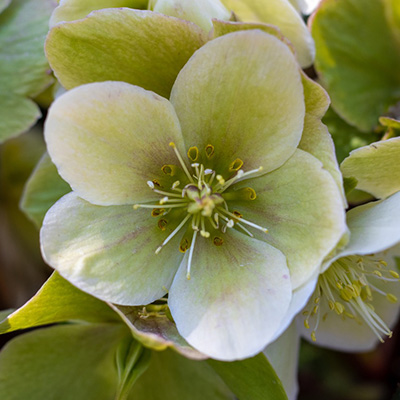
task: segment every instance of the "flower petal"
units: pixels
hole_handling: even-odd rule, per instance
[[[84,18],[91,12],[97,10],[108,8],[116,8],[127,7],[137,9],[143,9],[147,7],[147,0],[87,0],[83,2],[80,0],[61,0],[59,4],[55,9],[50,19],[49,24],[51,28],[59,22],[72,21]]]
[[[179,332],[193,347],[214,358],[222,360],[242,359],[256,354],[266,346],[277,329],[289,305],[291,296],[291,284],[285,258],[281,252],[266,243],[250,238],[235,231],[231,231],[223,236],[225,241],[222,246],[215,246],[210,239],[199,238],[194,249],[191,280],[186,279],[188,259],[187,255],[181,264],[169,293],[169,305]]]
[[[365,255],[383,251],[393,246],[400,241],[400,192],[397,193],[386,199],[381,201],[373,202],[354,208],[347,213],[347,223],[350,230],[350,240],[348,244],[331,262],[339,258],[349,255]]]
[[[193,23],[149,11],[141,11],[123,8],[96,11],[83,20],[60,24],[51,29],[48,35],[46,43],[46,53],[51,66],[62,85],[68,89],[91,82],[112,80],[117,81],[124,81],[153,91],[165,97],[169,96],[170,91],[178,73],[193,53],[197,49],[206,41],[202,30]]]
[[[296,150],[295,154],[280,168],[261,177],[245,181],[239,185],[235,185],[235,189],[242,187],[249,186],[255,190],[257,197],[253,202],[243,201],[232,202],[232,208],[239,211],[247,220],[254,221],[270,230],[267,235],[254,232],[258,238],[269,243],[283,252],[287,258],[290,271],[293,288],[298,288],[310,279],[319,268],[322,261],[334,248],[346,229],[343,202],[337,186],[330,174],[325,170],[317,159],[308,153],[301,150]]]
[[[196,0],[195,2],[192,0],[154,0],[154,4],[151,8],[153,11],[158,12],[193,22],[207,32],[208,32],[213,28],[212,19],[215,18],[222,20],[229,20],[232,14],[221,4],[220,0]]]
[[[106,301],[127,305],[140,305],[147,304],[162,297],[170,286],[183,255],[178,250],[179,242],[175,237],[159,257],[154,252],[167,234],[159,229],[153,218],[146,212],[133,210],[130,206],[103,207],[91,205],[72,192],[61,199],[46,214],[41,231],[41,241],[43,257],[49,265],[56,269],[65,278],[80,289]]]
[[[204,148],[209,144],[215,146],[215,154],[219,156],[215,170],[226,168],[227,164],[238,158],[244,161],[246,170],[263,166],[263,172],[267,172],[278,167],[292,155],[300,140],[303,124],[305,109],[300,73],[296,62],[289,48],[277,38],[257,30],[231,33],[213,40],[196,52],[179,74],[172,91],[171,98],[180,121],[186,145]]]
[[[298,60],[302,67],[309,67],[313,62],[315,54],[315,49],[313,40],[309,31],[301,17],[288,0],[223,0],[224,5],[233,11],[243,22],[261,22],[269,24],[276,25],[282,32],[293,44],[297,52]]]
[[[153,200],[155,195],[149,188],[146,182],[159,176],[162,166],[172,159],[175,160],[173,150],[168,143],[172,141],[179,146],[182,142],[179,122],[171,104],[165,99],[153,93],[132,85],[121,82],[103,82],[85,85],[70,91],[58,98],[51,107],[45,125],[45,137],[50,155],[60,174],[81,197],[94,204],[105,205],[130,204]]]
[[[355,150],[342,162],[341,167],[342,172],[345,177],[353,177],[357,179],[357,189],[365,191],[371,194],[377,198],[385,198],[400,190],[400,136],[394,138],[374,143],[369,145]]]

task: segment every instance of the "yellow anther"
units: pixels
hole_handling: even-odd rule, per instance
[[[209,238],[210,237],[210,233],[206,231],[202,230],[200,232],[201,236],[205,238]]]
[[[313,331],[311,333],[311,338],[313,342],[316,342],[316,333],[317,332]]]
[[[214,146],[210,144],[208,144],[205,149],[206,156],[209,158],[211,158],[213,156],[214,152]]]
[[[169,145],[170,147],[175,148],[176,148],[176,146],[174,142],[170,142]]]
[[[305,310],[307,311],[303,311],[302,314],[304,316],[308,316],[309,315],[309,311]]]
[[[390,293],[388,293],[387,292],[386,297],[390,302],[394,304],[397,303],[398,300],[396,296]]]
[[[339,289],[343,289],[343,285],[340,283],[342,282],[336,281],[336,287]]]
[[[222,246],[224,242],[224,240],[222,238],[218,237],[214,237],[213,242],[215,246]]]
[[[386,267],[388,266],[387,262],[383,260],[379,260],[379,263]]]
[[[140,204],[136,204],[134,205],[133,206],[134,211],[135,210],[139,209],[141,205]]]
[[[330,301],[329,300],[328,305],[331,311],[333,311],[335,308],[335,303],[332,301]]]
[[[193,162],[197,161],[199,156],[199,151],[197,147],[195,146],[191,147],[190,147],[187,153],[188,158]]]
[[[379,277],[382,277],[382,273],[380,271],[376,270],[374,270],[373,273],[374,274]]]
[[[317,304],[315,307],[314,305],[313,312],[311,313],[316,314],[318,311],[319,307]]]
[[[314,303],[317,304],[319,303],[320,299],[320,297],[316,297],[314,300]]]
[[[152,183],[156,186],[161,188],[162,186],[158,180],[157,179],[153,179],[155,180],[152,180]]]
[[[306,329],[310,329],[310,327],[307,319],[304,320],[304,325]]]
[[[238,171],[243,165],[243,161],[241,159],[237,158],[230,164],[229,169],[231,171]]]
[[[165,230],[168,223],[167,220],[163,219],[160,219],[158,222],[158,227],[163,231]]]
[[[164,205],[167,201],[168,203],[168,197],[163,197],[159,202],[160,205]]]
[[[346,311],[345,310],[344,315],[351,319],[355,319],[356,317],[352,314]]]
[[[185,253],[187,251],[189,247],[189,243],[188,239],[184,238],[185,239],[182,239],[180,243],[179,250],[181,253]]]
[[[390,270],[389,272],[392,277],[398,279],[400,278],[400,276],[396,271]]]
[[[345,307],[339,302],[335,302],[334,304],[334,308],[337,314],[339,315],[343,313],[345,309]]]
[[[235,216],[236,217],[239,219],[242,218],[242,214],[241,213],[237,211],[233,211],[233,213]]]
[[[163,208],[156,209],[158,208],[156,208],[151,211],[151,216],[156,217],[160,216],[164,214],[166,210]]]

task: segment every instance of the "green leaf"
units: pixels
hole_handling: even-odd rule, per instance
[[[54,7],[54,2],[50,0],[13,0],[9,6],[0,14],[0,93],[3,93],[0,97],[0,142],[29,129],[41,115],[38,106],[28,98],[34,97],[46,88],[52,81],[48,64],[45,57],[43,49],[45,36],[48,30],[48,20]],[[1,7],[5,6],[6,2]]]
[[[372,0],[361,2],[357,0],[327,0],[322,2],[312,21],[312,32],[316,45],[316,59],[315,66],[323,84],[327,89],[331,97],[333,107],[346,121],[363,131],[367,132],[378,124],[378,117],[386,112],[388,107],[400,99],[400,44],[395,40],[394,35],[386,18],[384,0]]]
[[[169,97],[170,91],[178,73],[195,51],[206,42],[206,38],[201,28],[192,23],[149,11],[141,11],[123,8],[96,11],[83,20],[58,24],[50,30],[46,43],[46,51],[50,64],[62,85],[68,89],[90,82],[113,80],[118,81],[124,81],[153,91],[165,97]]]
[[[58,273],[54,273],[33,298],[20,308],[10,315],[0,323],[0,334],[22,329],[31,328],[37,326],[72,320],[80,320],[92,322],[120,321],[119,317],[111,309],[107,304],[83,292],[76,288],[57,274]]]
[[[20,205],[25,214],[34,222],[37,227],[41,226],[45,215],[49,208],[60,198],[65,194],[71,191],[70,187],[59,175],[56,168],[47,153],[45,153],[39,162],[26,184]]]
[[[232,362],[228,363],[214,360],[207,360],[208,364],[215,370],[240,400],[287,400],[287,396],[281,382],[265,355],[262,353],[254,357],[245,360]]]
[[[152,353],[152,360],[149,368],[139,379],[136,383],[129,397],[129,400],[214,400],[233,400],[234,396],[221,379],[205,361],[195,361],[187,359],[170,350]]]
[[[95,325],[65,325],[36,330],[19,336],[8,343],[0,354],[0,398],[10,400],[48,400],[52,399],[73,400],[86,400],[90,399],[103,400],[114,399],[118,382],[118,377],[115,362],[117,347],[128,332],[122,325],[97,324]]]
[[[369,144],[379,139],[379,135],[372,132],[368,133],[364,133],[349,124],[341,118],[339,116],[332,108],[329,108],[323,119],[324,124],[326,124],[335,144],[336,155],[339,162],[343,161],[349,154],[352,150]]]

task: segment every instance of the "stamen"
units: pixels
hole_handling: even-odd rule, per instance
[[[159,253],[162,249],[178,232],[185,224],[191,216],[192,215],[188,214],[175,229],[163,242],[160,246],[156,249],[155,254],[159,254]]]
[[[170,142],[169,145],[173,148],[176,155],[184,171],[190,182],[194,183],[193,179],[188,170],[185,163],[182,158],[176,146],[173,142]]]
[[[189,252],[189,256],[188,261],[186,278],[189,280],[191,279],[191,266],[193,255],[194,248],[197,235],[198,231],[196,229],[193,234],[192,240]],[[194,216],[193,218],[195,218]]]
[[[141,204],[137,204],[133,205],[133,209],[136,210],[140,208],[149,208],[153,209],[158,208],[162,209],[167,208],[178,208],[187,207],[188,203],[189,202],[186,202],[184,203],[169,205],[166,207],[163,205],[153,205]]]
[[[268,233],[268,229],[260,226],[244,219],[242,218],[241,217],[241,222],[252,227],[261,231],[265,233]],[[219,206],[218,210],[232,217],[232,218],[236,218],[236,216],[230,212],[220,207]]]

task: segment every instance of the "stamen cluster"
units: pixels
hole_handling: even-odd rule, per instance
[[[341,258],[333,263],[326,272],[320,276],[315,293],[311,300],[312,308],[302,312],[305,317],[304,326],[310,330],[310,321],[315,318],[315,323],[311,335],[312,340],[316,342],[316,334],[320,321],[325,321],[328,316],[329,312],[325,312],[321,317],[322,310],[327,309],[344,319],[348,318],[360,323],[365,322],[372,330],[382,343],[384,341],[382,336],[392,337],[392,332],[375,311],[373,304],[374,296],[383,296],[391,303],[397,303],[396,296],[377,287],[389,282],[399,282],[400,275],[395,271],[389,268],[387,262],[383,260],[377,260],[372,256],[349,256]]]
[[[238,182],[254,176],[261,171],[263,167],[245,172],[242,168],[244,162],[239,159],[234,160],[221,175],[212,168],[207,168],[206,164],[211,162],[215,154],[214,146],[208,144],[201,155],[197,147],[190,147],[187,153],[191,168],[191,172],[174,143],[170,144],[180,165],[163,165],[161,169],[162,177],[147,182],[148,187],[162,197],[157,204],[136,204],[133,209],[144,208],[152,208],[151,215],[158,218],[158,227],[163,231],[179,217],[181,218],[172,231],[155,251],[157,255],[167,243],[187,225],[188,227],[180,242],[179,250],[183,253],[189,250],[187,274],[189,280],[194,248],[198,234],[204,238],[212,238],[212,243],[216,246],[223,246],[224,240],[220,235],[225,233],[227,229],[236,227],[251,237],[254,235],[243,225],[268,233],[267,229],[245,219],[239,211],[229,211],[228,201],[232,200],[255,200],[257,196],[253,188],[247,187],[233,191],[225,192],[233,185]]]

